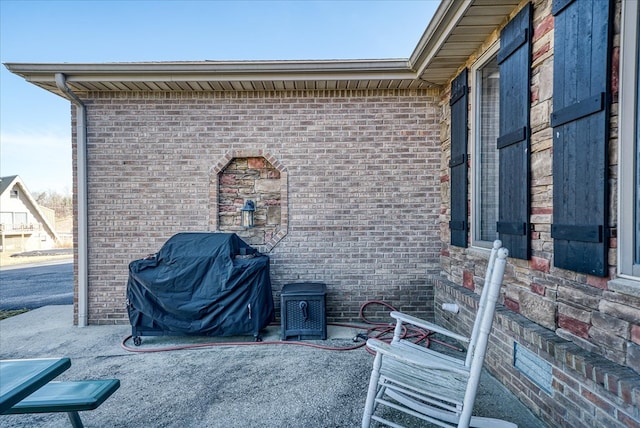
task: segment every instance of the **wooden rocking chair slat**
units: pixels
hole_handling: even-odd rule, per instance
[[[470,423],[470,427],[477,428],[517,428],[517,424],[493,418],[472,416]],[[387,391],[387,394],[395,400],[403,403],[406,407],[418,409],[423,408],[422,412],[425,412],[424,406],[421,402],[414,400],[407,396],[395,391]],[[458,421],[454,414],[447,412],[439,412],[435,409],[432,406],[428,411],[437,416],[439,421],[445,422],[449,422],[449,424],[434,422],[440,426],[455,427],[457,426]]]
[[[407,387],[427,397],[431,397],[437,399],[453,404],[462,405],[466,389],[465,386],[469,378],[469,374],[465,375],[437,369],[431,370],[420,369],[400,363],[394,362],[394,364],[385,364],[381,371],[381,379],[386,381],[384,386],[391,387],[388,385],[396,383]]]
[[[376,401],[380,404],[382,404],[394,409],[404,412],[422,420],[444,427],[455,427],[452,425],[443,423],[442,421],[431,417],[419,412],[404,408],[393,402],[385,400],[379,399]],[[402,426],[389,421],[382,418],[377,419],[389,426],[403,428]]]
[[[439,352],[414,343],[409,341],[400,341],[395,344],[400,349],[410,349],[416,352],[421,352],[430,356],[434,358],[437,358],[448,361],[454,365],[460,366],[460,368],[465,367],[465,361],[452,355],[443,354]]]
[[[400,361],[415,366],[419,369],[437,369],[460,373],[461,374],[468,374],[469,368],[464,365],[464,360],[457,360],[448,356],[445,359],[441,354],[424,352],[421,350],[410,347],[404,343],[398,347],[396,344],[389,344],[376,339],[371,339],[367,342],[367,346],[372,350],[391,357],[396,361]]]
[[[462,404],[462,400],[448,404],[447,403],[435,398],[430,398],[422,393],[415,392],[399,382],[391,383],[385,378],[385,392],[381,395],[386,395],[398,401],[402,401],[398,397],[413,398],[415,402],[419,402],[423,405],[428,405],[432,407],[437,408],[453,413],[457,411]],[[380,401],[380,396],[375,399]],[[416,406],[411,408],[417,408]]]

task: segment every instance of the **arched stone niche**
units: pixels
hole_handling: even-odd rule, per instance
[[[227,154],[211,169],[210,194],[212,230],[235,233],[248,243],[262,252],[269,252],[287,233],[288,224],[287,181],[287,170],[277,159],[268,153],[248,151],[234,151]],[[255,201],[255,227],[248,229],[242,227],[240,221],[240,211],[247,200]]]

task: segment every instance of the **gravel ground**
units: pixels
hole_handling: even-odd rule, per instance
[[[252,337],[228,338],[204,338],[144,337],[142,345],[137,349],[127,340],[127,345],[139,351],[216,341],[237,341],[234,345],[207,347],[161,352],[131,352],[122,348],[121,343],[131,332],[128,325],[73,327],[71,306],[48,306],[0,321],[0,350],[3,359],[66,356],[71,358],[72,367],[60,376],[59,380],[75,380],[97,378],[118,378],[121,382],[121,388],[95,411],[80,412],[86,427],[301,427],[308,428],[359,427],[373,358],[364,348],[350,351],[331,351],[291,345],[266,344],[253,346],[240,345],[252,341]],[[524,428],[545,427],[531,413],[488,374],[478,399],[478,414],[504,418],[517,423]],[[69,422],[64,414],[0,416],[0,425],[7,428],[20,427],[69,427]],[[329,340],[305,342],[342,347],[354,346],[353,337],[362,330],[328,326]],[[264,341],[278,341],[280,326],[272,326],[263,333]],[[408,427],[425,426],[409,420]]]

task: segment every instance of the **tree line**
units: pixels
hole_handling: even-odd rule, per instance
[[[49,190],[49,191],[31,193],[33,197],[40,206],[52,209],[55,211],[56,218],[66,218],[72,216],[73,212],[73,199],[71,195],[64,195],[57,192]]]

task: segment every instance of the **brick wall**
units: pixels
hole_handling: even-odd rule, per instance
[[[439,270],[438,212],[440,204],[438,178],[440,159],[438,127],[437,93],[410,90],[235,93],[82,93],[88,111],[89,287],[89,324],[128,323],[124,303],[128,262],[156,252],[176,232],[210,230],[214,213],[210,196],[221,159],[227,159],[230,153],[269,153],[269,161],[287,173],[288,194],[285,200],[288,213],[288,234],[270,250],[272,280],[277,305],[282,284],[299,281],[319,281],[327,283],[327,313],[329,320],[356,320],[361,304],[370,299],[382,299],[397,307],[429,318],[433,317],[431,276]]]

